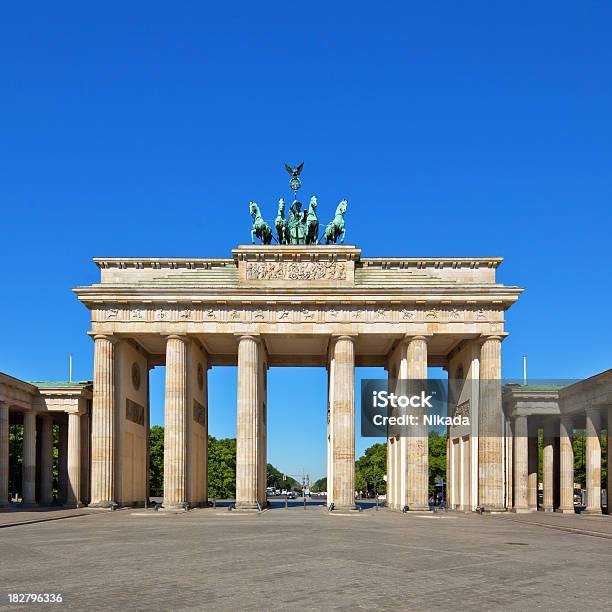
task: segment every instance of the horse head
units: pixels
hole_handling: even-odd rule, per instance
[[[285,202],[284,198],[281,197],[278,201],[278,214],[282,216],[284,214],[285,206]]]
[[[343,215],[346,211],[348,203],[348,200],[344,199],[338,204],[336,211],[336,216],[341,215]]]
[[[259,208],[256,202],[252,201],[250,201],[249,205],[249,209],[250,213],[254,218],[258,216],[259,216]]]

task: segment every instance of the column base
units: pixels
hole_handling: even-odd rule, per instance
[[[532,509],[528,508],[530,507],[514,507],[509,510],[509,512],[516,513],[530,513],[536,510]]]
[[[594,515],[601,515],[602,513],[601,508],[587,508],[581,513],[585,514]]]
[[[237,511],[256,512],[260,511],[260,507],[257,503],[249,502],[237,502],[235,505],[235,510]]]
[[[160,511],[179,512],[186,512],[190,508],[189,504],[185,502],[177,503],[173,503],[162,501],[162,505],[159,509]]]
[[[407,512],[429,512],[430,510],[429,505],[424,505],[414,504],[412,505],[408,504],[408,508]],[[402,510],[401,507],[400,510]]]
[[[96,508],[107,509],[109,508],[118,506],[118,505],[115,501],[111,500],[104,500],[96,502],[92,502],[87,506],[90,508]]]
[[[492,514],[505,513],[509,511],[509,509],[503,506],[494,506],[490,505],[488,506],[484,506],[483,509],[483,513],[486,514]]]
[[[575,514],[575,511],[573,507],[560,507],[556,509],[555,510],[556,513],[565,514]]]
[[[360,508],[355,505],[346,505],[344,506],[335,506],[331,512],[333,514],[350,514],[357,513],[361,512]]]
[[[262,512],[268,509],[268,503],[260,505],[262,506],[248,502],[239,502],[234,509],[234,512],[242,512],[251,514],[255,512]]]

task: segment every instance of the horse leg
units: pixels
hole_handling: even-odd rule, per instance
[[[252,244],[256,243],[255,242],[255,238],[256,230],[254,229],[253,228],[251,232],[252,240]]]
[[[343,244],[344,242],[346,230],[344,228],[341,233],[341,238],[340,243]]]

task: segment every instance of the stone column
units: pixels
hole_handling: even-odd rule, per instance
[[[9,494],[8,490],[9,478],[9,407],[7,402],[0,402],[0,508],[5,507],[9,505]]]
[[[607,456],[608,460],[607,479],[607,511],[608,515],[612,515],[612,470],[610,469],[612,453],[612,406],[608,407],[607,422]]]
[[[479,430],[478,460],[479,466],[479,505],[484,507],[488,511],[502,511],[506,510],[505,504],[503,414],[501,392],[501,346],[502,338],[498,336],[489,336],[484,338],[481,347],[480,363]]]
[[[585,512],[592,514],[601,514],[601,447],[600,440],[601,418],[598,409],[591,409],[586,410],[586,426],[585,430],[586,444],[586,476],[587,502]]]
[[[40,478],[40,503],[43,505],[51,505],[53,502],[53,417],[49,414],[44,414],[40,416],[42,421],[41,434],[41,448],[40,459],[41,463]]]
[[[394,450],[394,438],[387,436],[387,470],[386,493],[387,508],[394,508],[393,488],[394,484],[393,476],[394,464],[393,466]]]
[[[76,412],[68,414],[67,477],[68,475],[66,504],[72,507],[82,507],[81,492],[81,432],[80,415]]]
[[[406,492],[404,504],[412,511],[429,511],[428,497],[428,487],[429,483],[428,470],[428,427],[423,422],[424,409],[413,409],[419,424],[411,428],[411,434],[405,438]],[[409,381],[420,381],[414,384],[408,382],[409,394],[416,394],[426,390],[421,382],[427,380],[427,339],[423,336],[414,336],[406,339],[406,376]]]
[[[90,495],[90,446],[89,442],[90,438],[90,419],[89,406],[88,410],[85,414],[81,415],[80,421],[81,425],[81,499],[84,505],[88,504],[91,496]]]
[[[115,501],[114,479],[115,421],[115,349],[113,337],[98,334],[94,338],[94,371],[92,417],[91,422],[91,506],[108,507]]]
[[[334,370],[333,363],[333,354],[328,350],[328,364],[327,369],[328,373],[327,382],[328,389],[327,408],[327,481],[326,502],[328,507],[333,501],[333,447],[332,443],[333,437],[333,374]]]
[[[172,335],[167,337],[166,356],[165,420],[164,439],[164,492],[163,505],[165,509],[185,509],[187,501],[187,421],[188,407],[187,402],[188,396],[187,373],[187,340],[185,336]]]
[[[355,425],[354,402],[354,338],[350,336],[340,336],[335,339],[333,347],[334,361],[334,388],[333,399],[334,403],[333,412],[334,423],[333,432],[334,488],[333,497],[335,510],[351,510],[356,508],[355,501]]]
[[[554,424],[550,422],[544,423],[543,448],[543,461],[542,470],[543,492],[543,499],[542,510],[546,512],[552,512],[554,508],[554,430]]]
[[[528,440],[528,504],[529,510],[534,511],[538,510],[538,466],[539,462],[538,451],[538,433],[536,429],[535,431],[531,431]]]
[[[574,514],[574,509],[573,497],[574,495],[574,456],[572,444],[572,437],[573,431],[571,418],[562,415],[560,422],[560,438],[559,442],[560,448],[559,454],[560,472],[559,470],[560,502],[556,512]]]
[[[513,512],[524,512],[529,510],[528,503],[528,491],[529,487],[528,478],[528,427],[527,416],[520,415],[515,417],[514,424],[514,442],[513,446],[514,454],[514,462],[513,479],[514,483],[513,498]]]
[[[35,496],[35,491],[36,485],[35,481],[36,473],[36,413],[30,410],[23,413],[23,454],[22,487],[22,500],[23,504],[33,505],[36,503]]]
[[[59,424],[59,437],[58,460],[58,494],[59,500],[62,504],[66,504],[68,495],[68,431],[67,414],[64,420],[62,419]]]
[[[454,483],[455,473],[452,454],[453,446],[452,439],[448,433],[446,443],[446,484],[445,495],[448,508],[454,509],[455,505]]]
[[[236,471],[236,508],[240,510],[258,510],[258,506],[260,489],[259,482],[261,472],[259,463],[261,456],[260,450],[261,400],[259,393],[261,389],[259,379],[261,368],[260,358],[261,354],[259,338],[249,335],[239,337],[238,352],[237,444]]]
[[[267,506],[267,496],[266,492],[267,480],[267,404],[266,400],[267,372],[267,364],[265,358],[265,349],[262,342],[260,348],[259,373],[259,387],[258,391],[259,403],[259,409],[258,432],[257,440],[258,446],[258,463],[259,467],[258,478],[258,498],[262,508]]]
[[[150,434],[151,429],[150,420],[151,405],[150,398],[150,372],[152,368],[149,362],[147,364],[146,372],[147,396],[145,410],[145,424],[146,436],[145,447],[146,451],[145,472],[145,493],[146,507],[150,502],[150,453],[151,455]]]

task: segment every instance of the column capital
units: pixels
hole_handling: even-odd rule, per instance
[[[500,343],[510,334],[507,332],[497,332],[489,334],[485,333],[480,335],[478,339],[481,345],[490,340],[495,341],[499,341]]]
[[[332,334],[332,340],[336,342],[339,340],[348,340],[352,342],[354,344],[357,338],[357,334]]]
[[[242,339],[243,340],[249,339],[259,344],[263,341],[259,333],[235,333],[232,335],[234,335],[239,343]]]
[[[96,333],[90,332],[87,334],[91,336],[94,341],[99,340],[107,340],[113,344],[118,342],[119,338],[113,334],[101,333]]]
[[[424,341],[427,343],[432,336],[434,334],[427,334],[429,335],[421,334],[405,334],[402,339],[402,342],[407,343],[412,342],[410,341],[420,340]]]
[[[181,340],[185,342],[190,339],[189,338],[187,334],[176,333],[173,333],[165,335],[166,339],[166,340],[175,339]]]

